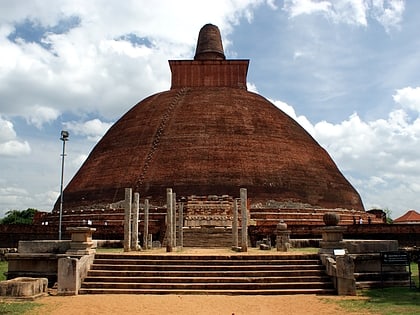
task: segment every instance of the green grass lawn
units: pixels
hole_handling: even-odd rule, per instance
[[[411,267],[412,277],[417,288],[420,288],[419,272],[418,265],[417,263],[411,263]]]
[[[376,289],[362,290],[358,291],[358,296],[362,296],[367,299],[350,299],[336,302],[344,308],[356,312],[370,312],[383,315],[420,314],[420,295],[419,272],[417,263],[411,263],[412,278],[416,287],[414,288],[404,287],[380,288]]]
[[[366,299],[348,299],[340,301],[334,300],[342,307],[350,311],[362,313],[369,312],[376,314],[386,315],[415,314],[420,314],[420,291],[417,289],[411,289],[407,287],[398,288],[394,287],[393,288],[373,289],[358,291],[358,295],[361,296],[366,297]]]
[[[0,281],[6,280],[6,277],[4,273],[7,272],[8,268],[8,263],[5,261],[0,261]]]
[[[41,304],[33,302],[28,302],[18,301],[20,302],[12,301],[2,301],[0,297],[0,314],[16,315],[25,314],[31,314],[32,309],[33,310],[37,307],[41,306]]]

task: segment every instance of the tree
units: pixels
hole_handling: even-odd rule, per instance
[[[38,211],[37,209],[29,208],[21,211],[17,210],[11,210],[7,212],[6,211],[6,216],[4,218],[0,219],[0,224],[32,224],[34,216]]]
[[[386,218],[386,223],[388,224],[392,224],[393,222],[393,218],[392,220],[391,215],[392,211],[388,208],[384,208],[386,209],[383,209],[384,214],[385,212]]]

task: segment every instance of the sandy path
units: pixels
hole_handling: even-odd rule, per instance
[[[239,296],[201,295],[80,295],[78,296],[48,296],[36,301],[43,305],[35,309],[31,314],[72,314],[76,315],[85,314],[100,315],[138,314],[146,315],[165,314],[191,314],[198,315],[225,314],[229,315],[254,314],[289,314],[322,315],[353,314],[339,307],[333,300],[347,298],[345,297],[306,295],[262,296]],[[358,297],[350,297],[354,299]]]

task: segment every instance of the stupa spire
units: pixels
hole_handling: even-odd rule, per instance
[[[194,60],[226,60],[224,53],[220,32],[217,26],[210,24],[206,24],[200,29]]]

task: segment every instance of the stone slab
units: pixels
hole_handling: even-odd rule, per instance
[[[18,299],[34,299],[46,295],[48,290],[48,280],[49,279],[45,278],[18,277],[10,280],[0,281],[0,296],[9,298]]]
[[[18,246],[18,253],[52,253],[56,254],[65,253],[70,247],[70,240],[38,240],[36,241],[19,241]]]

